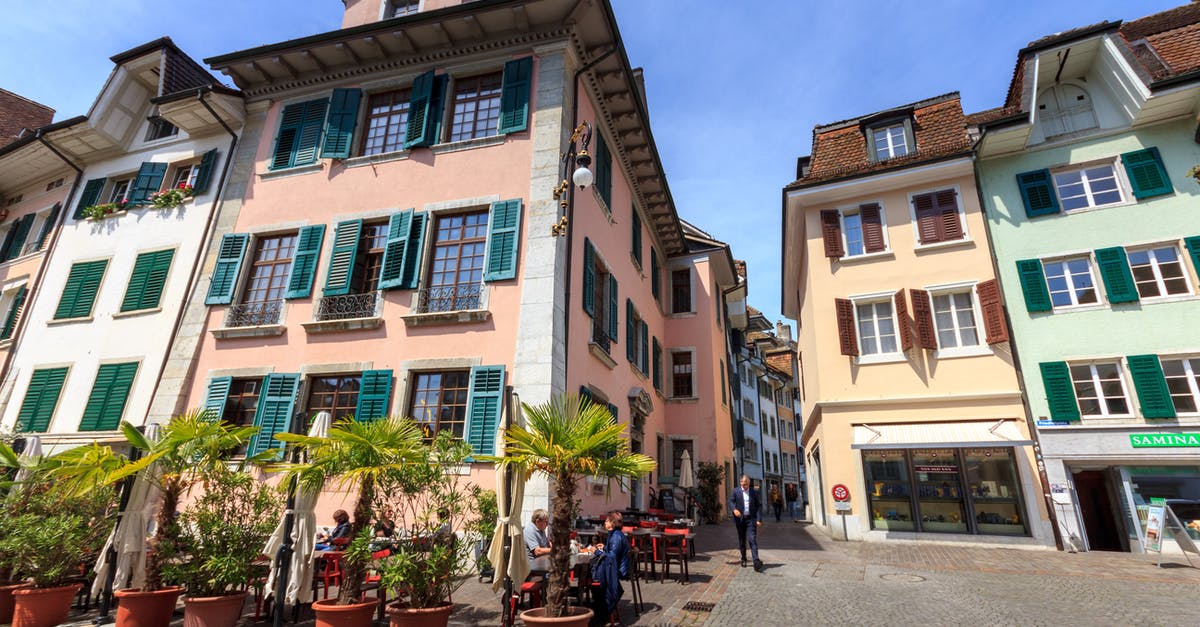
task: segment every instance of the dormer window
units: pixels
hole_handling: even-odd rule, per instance
[[[1081,87],[1067,82],[1047,88],[1039,95],[1038,113],[1043,135],[1050,138],[1098,127],[1097,120],[1089,94]]]
[[[873,124],[865,129],[868,146],[868,151],[872,163],[882,162],[907,155],[916,151],[912,130],[911,122],[908,118],[900,119],[894,118]]]
[[[420,0],[389,0],[388,8],[389,10],[389,17],[401,17],[411,15],[417,13],[420,8]]]
[[[149,117],[149,122],[144,140],[146,142],[158,140],[177,135],[178,131],[177,127],[162,117],[156,116]]]

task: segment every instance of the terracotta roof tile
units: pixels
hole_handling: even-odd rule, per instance
[[[765,358],[767,365],[781,372],[790,378],[794,376],[792,365],[792,359],[790,353],[783,351],[767,354]]]

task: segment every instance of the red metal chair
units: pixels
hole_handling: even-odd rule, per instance
[[[378,621],[383,621],[384,619],[387,602],[386,591],[382,584],[381,575],[378,571],[372,568],[365,575],[362,591],[365,592],[369,590],[375,590],[379,599],[377,618]],[[372,552],[372,560],[378,561],[386,558],[391,555],[391,549],[385,549]]]
[[[343,553],[339,551],[329,551],[324,555],[318,568],[314,573],[313,588],[314,594],[314,598],[319,587],[324,586],[323,600],[329,598],[330,587],[334,585],[341,586],[343,573],[341,567],[341,561]]]
[[[658,525],[655,521],[639,521],[638,524],[639,527],[645,529],[656,529]]]
[[[690,581],[688,548],[686,536],[688,529],[665,529],[662,538],[661,554],[663,567],[663,571],[660,575],[660,581],[664,580],[669,574],[671,562],[678,562],[683,574],[683,581]]]

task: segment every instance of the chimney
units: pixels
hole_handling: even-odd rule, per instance
[[[776,336],[780,339],[786,342],[792,342],[792,335],[790,326],[785,324],[781,321],[776,321]]]

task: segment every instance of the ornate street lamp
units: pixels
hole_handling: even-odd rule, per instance
[[[559,203],[560,220],[552,227],[552,234],[559,236],[566,235],[568,222],[567,211],[573,195],[570,190],[571,181],[581,190],[591,185],[594,180],[594,173],[589,169],[592,159],[587,149],[591,140],[592,132],[591,125],[586,121],[579,124],[572,133],[567,150],[561,157],[561,182],[554,189],[553,196]],[[570,183],[567,177],[570,172]]]

